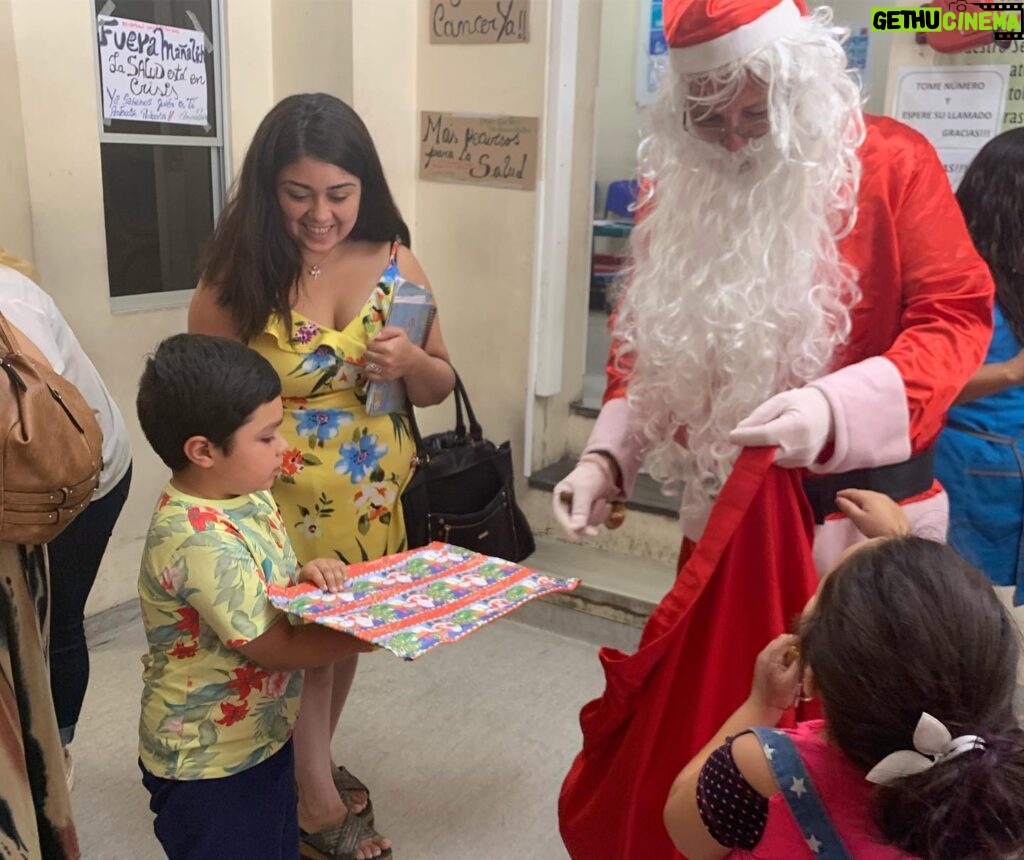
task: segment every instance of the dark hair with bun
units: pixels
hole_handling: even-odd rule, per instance
[[[831,740],[865,772],[893,751],[913,749],[913,734],[922,712],[930,713],[946,726],[953,736],[981,735],[987,746],[940,762],[927,771],[875,788],[872,813],[886,843],[914,856],[933,860],[987,860],[1024,856],[1024,734],[1013,712],[1021,647],[1017,628],[985,576],[945,545],[914,536],[876,543],[851,555],[824,581],[815,607],[801,625],[801,655],[814,674]]]

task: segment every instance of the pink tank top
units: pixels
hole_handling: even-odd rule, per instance
[[[865,780],[863,772],[825,739],[823,720],[799,723],[796,728],[786,731],[792,738],[822,802],[835,828],[851,855],[858,860],[911,860],[910,856],[891,847],[880,844],[880,836],[870,817],[870,798],[873,786]],[[781,791],[770,797],[767,821],[762,838],[752,851],[736,850],[728,855],[731,860],[739,858],[759,858],[763,860],[798,860],[816,857],[800,832]]]

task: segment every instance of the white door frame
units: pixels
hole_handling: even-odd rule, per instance
[[[543,169],[537,183],[537,208],[532,293],[525,433],[524,472],[528,477],[531,472],[536,397],[552,397],[562,392],[563,362],[571,203],[572,159],[575,135],[576,89],[579,48],[580,0],[549,0],[547,72],[543,121]]]

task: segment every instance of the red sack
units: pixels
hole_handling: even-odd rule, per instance
[[[635,655],[604,647],[599,654],[607,676],[604,696],[585,705],[580,716],[584,744],[564,781],[559,801],[560,832],[573,860],[675,860],[680,857],[663,826],[662,813],[670,786],[683,766],[702,748],[749,693],[756,656],[771,639],[789,630],[818,584],[811,553],[813,519],[801,486],[801,472],[771,466],[774,448],[744,449],[717,501],[703,537],[679,573],[675,584],[650,617]],[[803,709],[800,720],[819,715]]]

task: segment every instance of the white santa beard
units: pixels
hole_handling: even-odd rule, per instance
[[[632,414],[638,417],[647,440],[647,465],[653,475],[670,487],[684,480],[688,488],[683,507],[704,507],[724,482],[737,451],[727,440],[729,432],[759,404],[778,392],[804,384],[826,372],[834,350],[848,335],[853,274],[839,259],[830,211],[832,194],[824,165],[786,159],[767,137],[736,153],[694,140],[678,139],[662,145],[654,210],[634,232],[634,247],[641,249],[620,308],[615,332],[635,358],[628,394]],[[687,427],[687,451],[673,440],[678,426]]]

